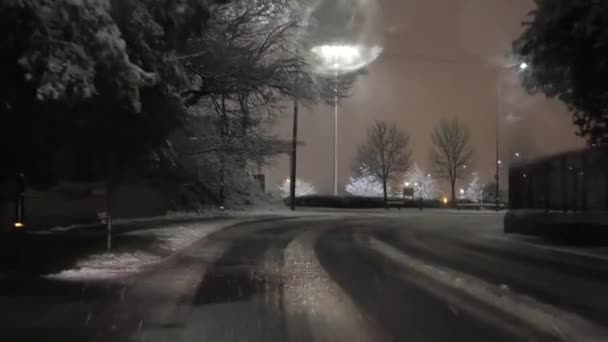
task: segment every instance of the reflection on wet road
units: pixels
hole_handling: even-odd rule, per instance
[[[70,289],[53,297],[50,304],[63,308],[53,310],[54,319],[27,324],[29,336],[38,340],[85,341],[462,341],[602,341],[606,337],[601,313],[608,309],[608,304],[593,298],[602,298],[598,285],[608,274],[608,267],[597,260],[574,259],[568,254],[547,254],[546,250],[526,248],[516,240],[500,239],[499,217],[476,215],[432,216],[422,214],[395,216],[345,214],[272,220],[238,225],[216,233],[192,246],[171,263],[118,284],[87,284],[91,291],[86,298]],[[563,302],[551,301],[551,294],[568,292],[554,278],[580,289],[588,289],[588,293],[564,295]],[[14,326],[0,328],[0,339],[25,336],[16,320]],[[573,270],[582,267],[593,268],[594,273],[582,275]],[[543,268],[537,275],[519,273],[535,267]],[[20,303],[32,305],[38,301],[30,296]]]

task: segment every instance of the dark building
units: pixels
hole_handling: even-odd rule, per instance
[[[570,211],[589,211],[608,210],[608,145],[541,158],[530,162],[513,165],[509,171],[509,201],[511,209],[536,209]]]

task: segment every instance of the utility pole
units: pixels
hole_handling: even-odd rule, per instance
[[[501,83],[503,75],[503,70],[501,69],[498,74],[497,86],[496,121],[496,147],[495,173],[496,193],[495,204],[497,213],[500,209],[500,157],[499,153],[500,151],[499,147],[500,139],[500,131],[501,109],[501,97],[502,85]]]
[[[333,176],[334,196],[338,197],[338,114],[339,108],[338,110],[339,102],[339,74],[336,66],[335,76],[335,87],[334,110],[334,155]],[[337,56],[336,58],[336,64],[337,66]]]
[[[290,206],[292,211],[295,211],[296,189],[296,178],[297,156],[297,150],[298,128],[298,100],[294,98],[293,119],[292,146],[291,157],[290,183]]]

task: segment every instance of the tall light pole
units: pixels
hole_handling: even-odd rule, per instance
[[[529,65],[524,62],[518,64],[514,64],[501,68],[499,72],[497,83],[497,87],[496,130],[496,154],[495,167],[496,197],[496,211],[500,211],[500,169],[501,163],[499,154],[500,150],[500,130],[501,112],[502,90],[502,82],[504,74],[508,71],[516,67],[521,71],[528,69]]]
[[[338,197],[338,117],[339,95],[338,93],[339,89],[339,75],[336,61],[335,81],[335,85],[334,112],[334,146],[333,155],[334,161],[333,172],[333,176],[334,196]]]
[[[339,138],[338,134],[339,96],[339,81],[340,74],[355,72],[373,61],[380,55],[382,48],[378,47],[372,48],[371,50],[359,45],[337,44],[323,45],[316,46],[311,49],[312,53],[318,58],[319,69],[319,73],[330,74],[333,76],[335,81],[334,94],[334,120],[333,175],[333,192],[334,196],[338,196],[338,148]]]
[[[290,186],[290,207],[293,212],[295,210],[296,190],[296,179],[297,157],[297,150],[298,128],[298,114],[299,110],[298,103],[298,98],[294,99],[293,116],[292,147],[291,153]]]

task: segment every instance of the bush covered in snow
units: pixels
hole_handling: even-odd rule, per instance
[[[478,203],[482,202],[483,198],[483,188],[480,182],[479,176],[477,173],[473,173],[473,178],[465,190],[464,198],[474,203]]]
[[[359,168],[359,173],[356,177],[351,177],[349,182],[346,186],[345,191],[354,196],[373,197],[379,197],[383,196],[383,187],[382,183],[378,177],[371,173],[368,167],[364,164]]]
[[[295,193],[296,197],[315,195],[317,192],[315,187],[312,183],[296,178],[296,182]],[[282,198],[286,198],[290,196],[290,188],[291,182],[288,178],[280,185],[279,190],[280,194]]]
[[[439,192],[436,180],[430,174],[426,174],[423,170],[419,168],[417,164],[414,164],[410,171],[406,174],[405,178],[405,182],[410,187],[414,189],[414,198],[431,199],[437,199],[439,196]]]

